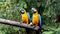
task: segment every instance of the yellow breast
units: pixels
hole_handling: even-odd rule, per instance
[[[28,18],[26,14],[22,14],[22,22],[24,23],[28,23]]]
[[[32,21],[32,23],[38,25],[38,15],[37,14],[33,14]]]

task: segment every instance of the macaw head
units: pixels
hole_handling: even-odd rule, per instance
[[[31,9],[33,13],[36,13],[38,11],[34,8]]]
[[[22,13],[23,15],[26,11],[22,8],[20,10],[21,15]]]

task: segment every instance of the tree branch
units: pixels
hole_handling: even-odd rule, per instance
[[[0,23],[10,25],[19,27],[26,28],[38,31],[40,27],[38,26],[37,25],[34,29],[32,26],[19,22],[8,20],[0,18]]]

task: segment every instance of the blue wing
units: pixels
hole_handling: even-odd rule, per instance
[[[28,20],[30,24],[30,14],[27,12]]]
[[[40,14],[38,14],[38,19],[39,21],[38,25],[41,26],[42,24],[42,19]]]

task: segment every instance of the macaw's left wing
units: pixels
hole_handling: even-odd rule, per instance
[[[30,24],[30,14],[27,12],[28,20]]]
[[[38,14],[38,16],[39,24],[38,22],[39,28],[42,24],[42,19],[40,14]]]

